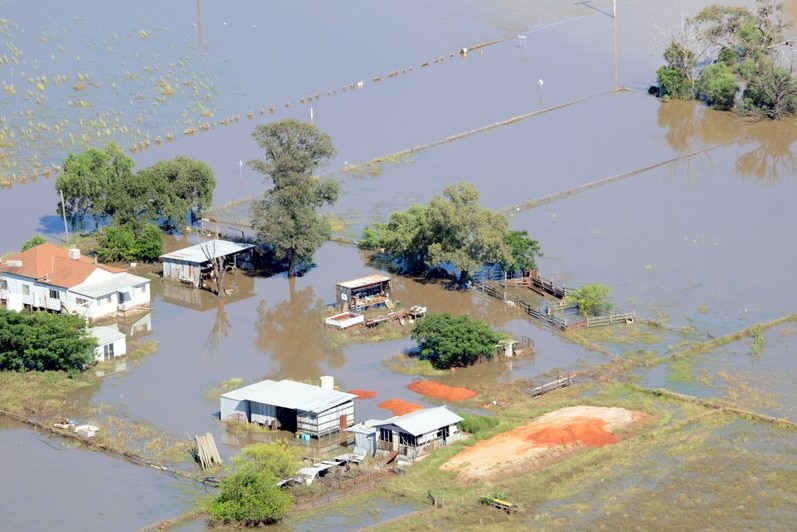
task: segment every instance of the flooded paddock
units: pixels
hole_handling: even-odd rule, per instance
[[[719,336],[794,312],[791,272],[797,253],[791,243],[797,216],[787,202],[795,193],[795,121],[753,124],[690,102],[661,102],[647,95],[667,39],[656,32],[709,2],[618,2],[616,60],[610,0],[567,4],[550,0],[523,7],[514,2],[359,3],[346,7],[327,2],[281,5],[274,3],[148,2],[108,7],[93,0],[72,7],[48,1],[50,23],[40,20],[39,9],[22,2],[5,2],[3,39],[19,48],[18,61],[0,65],[0,79],[16,89],[0,93],[2,172],[31,177],[0,192],[0,252],[15,250],[36,232],[61,239],[64,226],[55,211],[54,175],[40,175],[43,168],[61,164],[65,155],[112,139],[130,151],[138,169],[180,154],[207,162],[217,175],[216,206],[262,193],[262,177],[237,162],[261,157],[250,136],[255,125],[286,117],[309,120],[331,136],[339,154],[321,172],[342,182],[342,199],[330,210],[347,223],[342,235],[356,240],[365,225],[388,220],[391,212],[431,198],[449,184],[467,180],[479,189],[483,206],[511,213],[511,229],[526,230],[541,243],[540,271],[572,286],[595,282],[611,286],[616,307],[665,323],[654,346],[609,345],[609,354],[587,350],[489,297],[394,275],[394,295],[402,304],[427,306],[430,312],[468,313],[514,335],[534,338],[537,352],[532,357],[479,365],[440,377],[443,383],[468,387],[589,367],[637,347],[669,353],[688,329],[690,337]],[[341,389],[373,389],[378,396],[356,402],[358,419],[386,417],[378,402],[394,397],[429,406],[442,403],[406,390],[413,377],[388,370],[384,360],[415,347],[409,338],[370,344],[329,346],[318,314],[334,302],[335,283],[376,272],[355,247],[328,242],[315,256],[315,267],[302,277],[238,278],[238,293],[224,300],[154,280],[150,328],[139,337],[159,342],[157,351],[124,373],[108,377],[89,403],[110,405],[132,420],[146,420],[176,436],[213,432],[225,460],[238,451],[241,440],[225,439],[209,389],[235,376],[250,382],[267,377],[309,380],[331,374]],[[191,505],[178,481],[92,452],[55,450],[25,428],[2,430],[6,470],[19,484],[6,502],[20,509],[62,499],[66,522],[31,511],[0,519],[7,529],[102,528],[130,530],[179,513]],[[772,415],[788,415],[796,386],[784,376],[795,370],[793,324],[767,330],[760,358],[752,358],[745,340],[700,356],[690,368],[658,366],[639,376],[644,384],[707,397],[731,398]],[[312,528],[368,524],[373,519],[334,517]],[[497,41],[461,56],[459,49]],[[797,4],[791,0],[785,10],[794,18]],[[388,157],[386,164],[368,165],[377,157]],[[762,446],[780,438],[766,434]]]

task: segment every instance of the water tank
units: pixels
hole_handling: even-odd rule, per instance
[[[79,260],[80,256],[80,249],[76,248],[69,248],[68,251],[68,258],[72,260]]]
[[[330,389],[330,390],[334,389],[334,377],[330,376],[321,376],[320,379],[320,386],[325,389]]]

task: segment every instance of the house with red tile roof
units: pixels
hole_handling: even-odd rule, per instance
[[[119,312],[150,307],[150,280],[131,274],[122,269],[97,263],[95,259],[83,256],[78,248],[65,248],[49,243],[45,243],[22,252],[7,257],[0,261],[0,301],[11,310],[36,309],[73,313],[83,316],[89,321],[115,316]]]

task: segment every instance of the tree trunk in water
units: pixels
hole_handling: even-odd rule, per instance
[[[288,276],[290,278],[295,277],[296,273],[296,263],[295,254],[292,250],[287,252],[287,258],[289,263]]]
[[[224,277],[226,273],[226,269],[224,265],[224,257],[219,257],[213,260],[213,265],[216,276],[217,287],[216,292],[218,297],[224,297],[223,283]]]

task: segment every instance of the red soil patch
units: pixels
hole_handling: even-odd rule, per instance
[[[369,399],[373,398],[377,395],[375,391],[363,390],[355,389],[357,390],[350,390],[348,393],[356,395],[358,399]]]
[[[415,381],[407,387],[413,391],[428,396],[448,400],[458,401],[474,397],[476,393],[464,387],[454,387],[427,380],[428,381]]]
[[[396,398],[391,398],[380,403],[376,406],[390,411],[397,416],[406,414],[423,408],[421,405],[415,404]]]
[[[544,426],[528,434],[524,435],[524,439],[539,445],[545,445],[550,447],[559,446],[572,446],[579,445],[600,447],[617,442],[617,438],[605,429],[606,421],[596,418],[577,418],[570,421],[570,426]]]

